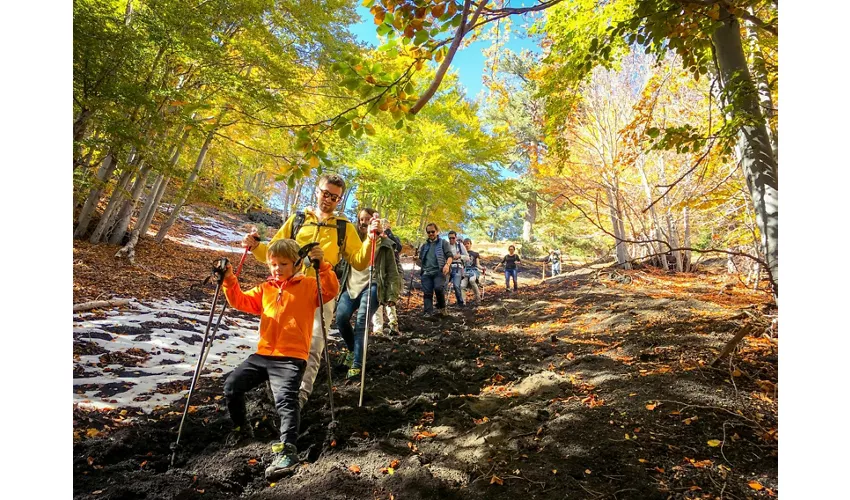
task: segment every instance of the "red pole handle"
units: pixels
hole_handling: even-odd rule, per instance
[[[248,247],[245,247],[243,254],[236,269],[234,274],[238,277],[241,271],[244,262],[246,258],[249,251]]]

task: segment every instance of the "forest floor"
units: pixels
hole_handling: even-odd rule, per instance
[[[174,230],[175,239],[158,246],[145,239],[138,247],[135,267],[113,256],[118,248],[74,241],[74,303],[125,296],[137,299],[128,307],[74,313],[74,497],[104,499],[165,498],[362,498],[401,499],[570,498],[593,499],[766,498],[778,495],[777,339],[757,329],[715,368],[709,363],[750,317],[776,313],[767,293],[750,291],[719,268],[674,275],[647,268],[627,272],[634,279],[629,285],[594,277],[593,269],[565,267],[563,275],[540,282],[540,270],[531,266],[521,276],[519,293],[505,293],[503,283],[488,280],[481,306],[456,310],[435,321],[421,320],[421,293],[400,301],[401,336],[370,336],[364,406],[357,406],[360,385],[344,382],[344,372],[334,371],[335,424],[331,424],[324,367],[303,413],[298,445],[303,463],[293,476],[271,484],[262,476],[277,435],[275,409],[261,388],[249,393],[248,408],[257,439],[234,448],[223,445],[231,426],[222,397],[223,376],[256,347],[255,318],[228,311],[221,341],[193,399],[174,468],[169,465],[191,373],[213,295],[214,284],[201,285],[213,260],[225,251],[233,235],[206,236],[222,245],[214,249],[181,244],[203,234],[203,221],[182,220]],[[249,257],[240,280],[251,285],[265,279],[266,268]],[[249,224],[247,219],[208,212],[206,217],[225,221],[239,235]],[[336,359],[342,342],[336,337],[330,341],[331,359]],[[490,269],[502,256],[483,256]],[[234,246],[230,259],[238,261],[239,251]]]

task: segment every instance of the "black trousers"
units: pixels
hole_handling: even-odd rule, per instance
[[[225,382],[224,389],[227,407],[235,426],[247,425],[246,416],[245,393],[269,379],[274,398],[274,403],[280,418],[280,442],[296,444],[300,419],[299,390],[306,366],[306,360],[290,357],[275,357],[252,354],[229,374]]]

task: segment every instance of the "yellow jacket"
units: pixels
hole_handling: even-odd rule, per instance
[[[305,220],[295,239],[298,245],[302,247],[308,243],[319,242],[324,254],[324,259],[334,266],[339,262],[342,254],[354,269],[361,271],[368,268],[371,250],[370,240],[361,241],[355,226],[351,223],[346,224],[346,234],[344,242],[344,248],[340,249],[337,245],[337,233],[336,220],[348,220],[344,217],[335,215],[329,217],[319,227],[317,215],[311,209],[305,211]],[[288,218],[284,224],[271,239],[269,243],[278,239],[290,238],[293,223],[295,218],[295,213]],[[266,263],[267,243],[262,242],[251,252],[260,261]],[[315,272],[311,267],[309,271],[305,268],[304,273],[315,276]]]

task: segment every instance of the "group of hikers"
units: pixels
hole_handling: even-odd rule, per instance
[[[373,208],[364,208],[359,211],[356,225],[335,213],[345,191],[345,181],[336,174],[322,175],[317,183],[315,208],[297,212],[289,217],[269,242],[262,242],[254,229],[241,243],[258,261],[267,263],[270,274],[266,282],[243,292],[229,264],[224,274],[222,288],[229,304],[236,309],[260,316],[258,349],[229,374],[224,383],[225,401],[234,426],[226,441],[231,447],[254,435],[246,418],[245,393],[268,379],[280,419],[280,441],[271,446],[275,457],[265,472],[267,480],[273,481],[292,473],[299,463],[296,445],[301,410],[312,393],[319,369],[329,327],[334,321],[347,349],[337,363],[347,368],[346,378],[353,381],[362,376],[364,340],[370,325],[373,333],[399,334],[396,304],[404,288],[403,274],[400,260],[401,242]],[[425,227],[426,240],[416,251],[424,303],[423,317],[441,316],[446,306],[445,292],[448,282],[454,290],[457,307],[464,307],[466,290],[473,290],[473,306],[481,302],[480,278],[487,273],[469,238],[459,241],[456,231],[449,231],[447,240],[440,237],[437,225],[432,222]],[[512,244],[507,253],[494,269],[504,266],[506,290],[510,291],[509,280],[513,279],[513,292],[517,291],[517,265],[521,260]],[[305,253],[308,244],[316,244]],[[388,328],[384,330],[384,312]]]

